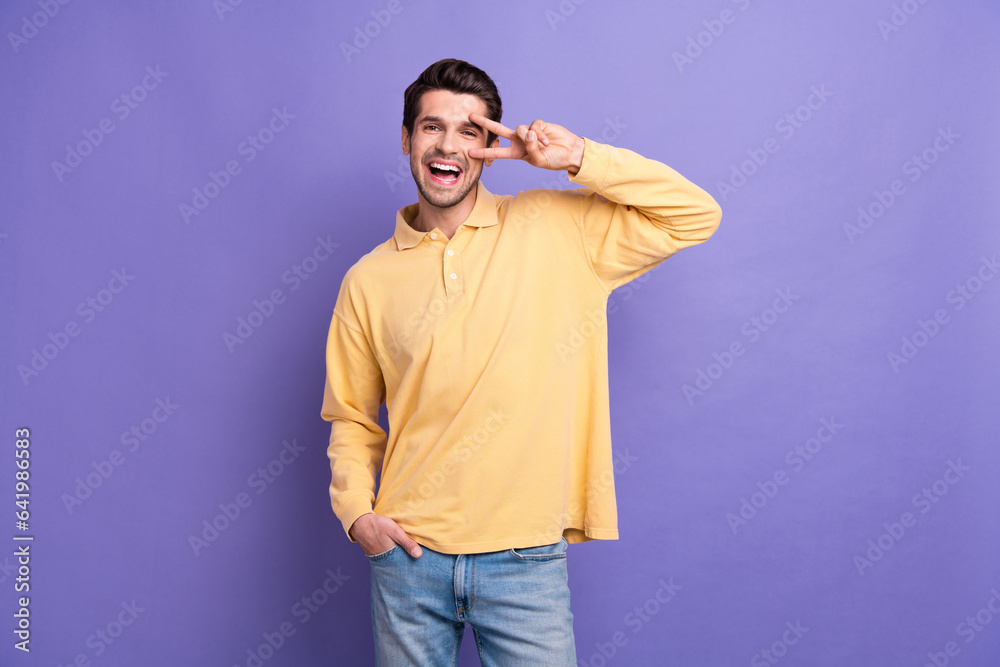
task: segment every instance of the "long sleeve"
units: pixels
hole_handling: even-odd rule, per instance
[[[645,158],[630,150],[599,143],[585,138],[584,160],[578,173],[569,179],[592,190],[577,205],[577,217],[592,266],[609,292],[650,270],[680,250],[707,240],[719,226],[722,214],[720,206],[708,193],[665,164]]]
[[[358,517],[372,511],[375,498],[376,476],[382,464],[386,446],[386,433],[377,422],[379,409],[385,398],[385,386],[381,371],[368,339],[357,325],[351,325],[344,319],[354,314],[346,289],[342,289],[331,321],[326,350],[327,376],[321,413],[323,419],[331,422],[331,432],[328,450],[332,473],[330,491],[332,507],[349,538],[354,542],[348,531]]]
[[[331,501],[346,533],[357,518],[376,507],[422,546],[446,553],[480,553],[522,546],[618,538],[609,398],[606,310],[610,292],[680,250],[708,239],[719,224],[721,210],[708,194],[662,163],[587,139],[576,189],[532,189],[513,195],[493,196],[480,180],[474,209],[450,239],[439,233],[417,231],[409,223],[418,212],[416,204],[397,210],[394,236],[362,257],[345,275],[330,328],[323,418],[330,421]],[[383,431],[376,422],[382,401],[388,406],[388,425]]]

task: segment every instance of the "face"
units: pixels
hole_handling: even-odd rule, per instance
[[[467,153],[470,148],[485,148],[489,133],[469,120],[470,112],[486,115],[486,104],[475,95],[459,94],[444,90],[432,90],[421,97],[419,114],[415,121],[412,136],[403,128],[402,135],[403,153],[410,156],[410,167],[420,195],[428,204],[440,208],[449,208],[461,202],[476,187],[482,172],[484,160],[470,158]],[[493,161],[485,160],[486,167]]]

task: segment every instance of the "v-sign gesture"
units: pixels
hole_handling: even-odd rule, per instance
[[[534,166],[554,170],[567,169],[574,176],[581,167],[585,144],[583,138],[576,135],[559,125],[536,120],[530,125],[518,125],[516,131],[473,112],[469,116],[469,121],[511,141],[511,145],[507,147],[469,149],[468,153],[471,158],[500,159],[522,159]]]

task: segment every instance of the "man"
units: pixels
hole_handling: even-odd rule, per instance
[[[394,236],[361,258],[344,275],[330,327],[322,417],[330,422],[331,503],[350,540],[359,544],[371,563],[371,605],[379,665],[454,665],[466,621],[472,626],[483,664],[576,665],[565,555],[567,544],[618,537],[611,448],[607,366],[607,299],[612,290],[647,272],[678,251],[706,240],[718,227],[722,212],[711,196],[662,163],[576,135],[561,126],[539,120],[512,130],[500,124],[503,109],[494,82],[482,71],[461,60],[446,59],[429,66],[405,92],[402,141],[418,191],[418,202],[397,211]],[[497,159],[521,159],[536,167],[566,172],[580,190],[526,190],[515,196],[490,194],[479,180],[483,168]],[[389,435],[376,423],[382,402],[388,409]]]

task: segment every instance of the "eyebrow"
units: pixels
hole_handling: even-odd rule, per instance
[[[436,123],[442,125],[446,124],[442,118],[435,116],[424,116],[417,120],[417,125],[429,122]],[[480,126],[465,119],[460,125],[460,127],[468,127],[476,129],[478,131],[482,132],[485,130]]]

